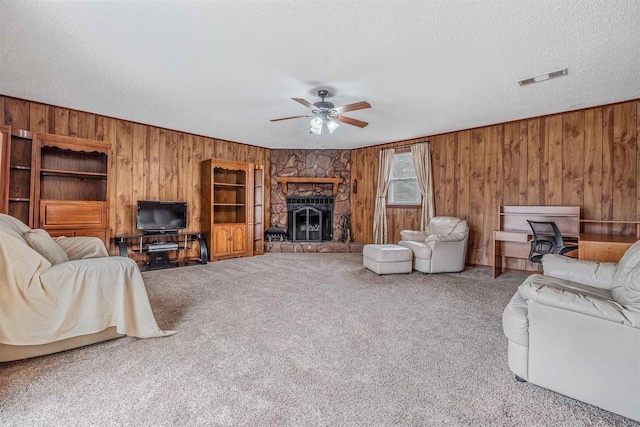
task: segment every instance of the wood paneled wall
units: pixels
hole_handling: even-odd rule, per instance
[[[265,176],[269,176],[269,149],[199,136],[78,111],[9,97],[0,97],[1,123],[19,129],[111,142],[112,147],[111,164],[111,187],[110,226],[112,235],[135,232],[135,209],[137,200],[178,200],[188,202],[188,231],[200,231],[200,160],[215,158],[265,165]],[[269,206],[270,184],[268,179],[265,183],[265,206]],[[270,224],[268,216],[263,223]],[[112,244],[111,253],[115,250]],[[267,209],[265,215],[270,215]]]
[[[582,219],[623,220],[640,220],[640,150],[638,140],[640,129],[640,99],[616,104],[524,120],[353,150],[352,155],[352,179],[358,179],[358,193],[352,196],[352,226],[355,240],[369,243],[373,241],[373,215],[378,173],[379,151],[384,148],[431,140],[436,214],[458,216],[468,221],[471,230],[467,263],[491,266],[492,234],[498,223],[497,213],[500,205],[576,205],[582,207]],[[419,210],[388,208],[389,242],[399,241],[401,229],[420,229]],[[585,224],[583,231],[633,235],[635,230],[633,225],[613,225]],[[537,268],[522,260],[508,260],[507,268],[531,270]]]
[[[352,180],[357,179],[358,192],[352,195],[352,233],[355,240],[367,243],[373,242],[373,215],[377,182],[379,152],[383,148],[431,140],[436,214],[458,216],[468,221],[471,228],[467,263],[490,266],[492,234],[498,223],[497,212],[500,205],[581,205],[583,219],[636,220],[640,219],[640,150],[637,137],[640,132],[640,99],[616,104],[404,141],[352,150]],[[199,161],[214,158],[265,164],[265,176],[269,176],[269,149],[200,136],[13,98],[0,96],[1,123],[15,128],[112,142],[112,200],[110,224],[112,235],[135,231],[134,204],[139,199],[186,200],[189,204],[189,231],[199,231],[200,193]],[[415,209],[389,208],[387,212],[390,242],[399,240],[400,229],[419,229],[419,212]],[[585,225],[584,231],[633,234],[634,226],[612,225]],[[523,260],[510,260],[507,266],[518,269],[535,269]],[[269,182],[265,182],[265,206],[269,206]]]

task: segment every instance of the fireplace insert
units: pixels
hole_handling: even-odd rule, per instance
[[[287,234],[290,240],[295,241],[331,241],[333,233],[333,220],[334,198],[331,196],[310,196],[306,197],[290,196],[287,199]]]

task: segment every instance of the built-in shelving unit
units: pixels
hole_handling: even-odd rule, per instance
[[[28,131],[14,129],[10,127],[1,127],[0,132],[2,138],[0,146],[1,185],[0,194],[2,199],[0,203],[0,211],[16,217],[29,226],[33,226],[33,187],[32,183],[33,163],[33,134]]]
[[[46,229],[52,236],[95,236],[101,238],[107,245],[109,238],[108,216],[109,180],[109,166],[110,144],[105,142],[20,130],[5,126],[0,128],[0,212],[7,213],[19,219],[30,227]]]
[[[254,255],[260,255],[264,253],[264,228],[263,221],[264,215],[263,211],[264,205],[264,170],[262,165],[254,165],[253,174],[253,210],[251,211],[250,226],[253,230],[249,234],[253,236],[253,241],[252,246]]]
[[[263,238],[257,239],[257,228],[262,236],[262,191],[263,181],[262,166],[245,163],[213,159],[202,161],[201,167],[202,175],[202,202],[201,225],[202,233],[209,249],[209,256],[211,260],[242,256],[249,256],[263,253]],[[255,183],[257,175],[260,183]],[[256,203],[256,195],[260,196]]]
[[[110,144],[105,142],[47,134],[36,134],[37,147],[36,162],[35,198],[37,206],[34,212],[34,223],[45,229],[53,236],[91,236],[100,237],[108,246],[109,240],[108,211],[109,207],[109,166]]]

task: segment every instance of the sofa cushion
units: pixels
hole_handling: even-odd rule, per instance
[[[32,230],[26,225],[16,218],[9,215],[4,214],[0,214],[0,229],[17,237],[22,238],[24,233]]]
[[[404,240],[397,243],[400,245],[411,250],[416,258],[427,259],[431,259],[432,255],[432,247],[428,245],[423,242],[405,241]]]
[[[74,260],[107,257],[109,256],[108,252],[102,240],[96,237],[88,237],[80,236],[71,238],[65,237],[58,237],[53,240],[65,251],[69,260]]]
[[[54,265],[69,261],[66,253],[50,236],[45,230],[39,229],[26,231],[23,236],[26,242],[35,250],[49,261],[53,265]]]
[[[640,305],[640,282],[637,274],[631,274],[634,269],[640,264],[640,241],[636,241],[625,253],[619,262],[614,273],[612,283],[612,294],[615,301],[626,306],[631,305]]]

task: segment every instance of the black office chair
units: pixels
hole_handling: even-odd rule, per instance
[[[529,260],[533,262],[540,263],[544,254],[557,254],[564,255],[567,253],[578,249],[577,245],[566,244],[562,235],[555,222],[549,222],[531,221],[527,220],[533,232],[534,237],[532,241],[529,256]]]

